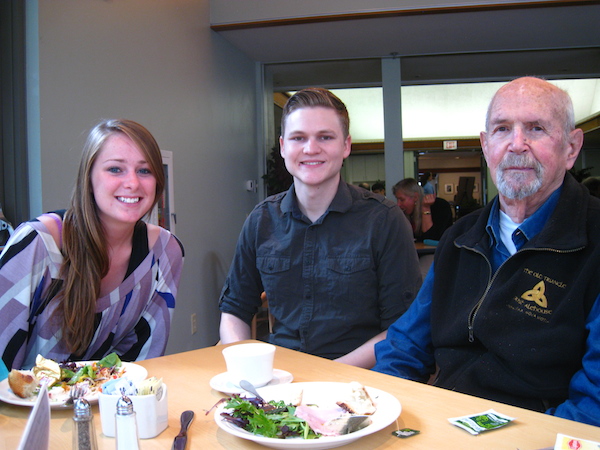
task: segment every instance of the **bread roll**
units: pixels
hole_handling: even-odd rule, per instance
[[[29,371],[12,369],[8,377],[9,385],[14,394],[22,398],[28,398],[34,395],[40,381]]]

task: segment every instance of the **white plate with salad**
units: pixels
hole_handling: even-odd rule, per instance
[[[97,403],[100,388],[102,384],[110,379],[124,377],[135,383],[144,380],[147,376],[147,370],[143,367],[134,363],[122,362],[118,361],[119,366],[109,372],[103,381],[82,382],[89,384],[88,392],[83,397],[92,404]],[[52,386],[48,388],[51,409],[58,409],[68,407],[66,403],[69,397],[68,379],[62,367],[63,380],[56,383]],[[0,400],[13,405],[33,407],[37,398],[37,394],[27,398],[22,398],[14,394],[10,387],[7,379],[0,381]],[[97,377],[102,369],[98,366],[100,361],[79,361],[77,362],[69,363],[72,375],[70,378],[77,377],[82,380],[88,377]]]
[[[215,410],[214,417],[217,424],[224,431],[240,438],[246,439],[271,448],[287,450],[288,449],[307,449],[316,450],[333,448],[348,444],[366,436],[382,430],[394,422],[399,416],[401,412],[401,404],[395,397],[384,391],[370,387],[365,388],[376,407],[376,411],[370,416],[371,422],[368,426],[348,434],[333,436],[322,436],[311,439],[305,439],[301,437],[290,437],[283,439],[258,435],[241,428],[223,417],[220,413],[232,411],[225,407],[227,402],[219,404]],[[301,392],[303,405],[316,405],[325,408],[348,397],[349,383],[325,382],[304,382],[284,385],[269,386],[257,389],[265,401],[273,400],[288,403],[293,403]],[[246,397],[252,397],[249,393]]]

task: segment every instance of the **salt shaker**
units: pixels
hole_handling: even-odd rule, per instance
[[[72,450],[96,450],[98,449],[91,408],[89,402],[83,398],[76,398],[74,402],[73,429]]]
[[[117,402],[116,406],[115,425],[116,447],[117,450],[139,450],[139,442],[136,418],[136,414],[133,408],[133,403],[129,397],[123,395]]]

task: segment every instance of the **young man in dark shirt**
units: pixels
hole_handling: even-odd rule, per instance
[[[363,367],[372,367],[374,363],[374,344],[385,337],[387,329],[410,305],[422,281],[410,226],[398,207],[391,201],[343,181],[340,172],[344,159],[350,154],[349,116],[345,106],[334,94],[324,89],[310,88],[298,92],[288,100],[283,112],[280,142],[281,154],[295,182],[288,191],[268,198],[257,206],[245,221],[232,264],[220,298],[221,319],[220,332],[222,343],[228,343],[250,338],[250,322],[261,304],[260,295],[265,290],[274,324],[270,341],[275,344]]]

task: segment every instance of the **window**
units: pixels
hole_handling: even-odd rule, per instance
[[[1,138],[0,143],[0,201],[5,217],[15,225],[29,218],[29,200],[27,154],[26,101],[25,66],[25,2],[18,0],[0,1],[0,59],[2,63],[0,70],[0,134]]]

